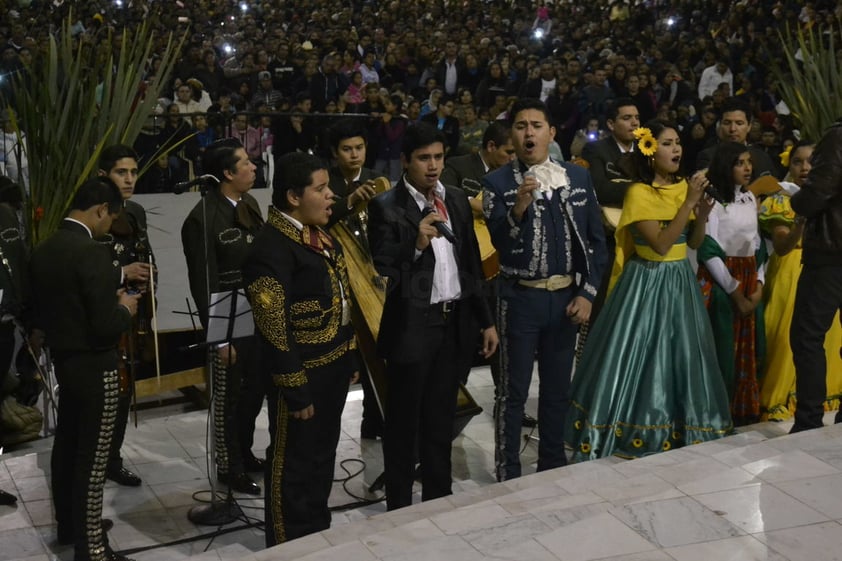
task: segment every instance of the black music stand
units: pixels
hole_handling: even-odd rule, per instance
[[[239,289],[232,291],[213,293],[210,297],[206,342],[208,353],[208,385],[211,401],[209,408],[209,470],[208,477],[211,488],[211,503],[191,507],[186,517],[196,525],[222,526],[238,520],[244,514],[234,498],[229,487],[225,500],[217,500],[216,485],[216,424],[214,400],[218,398],[214,393],[213,385],[215,362],[211,355],[215,346],[222,344],[231,344],[234,339],[248,336],[254,334],[254,324],[250,306],[243,290]]]

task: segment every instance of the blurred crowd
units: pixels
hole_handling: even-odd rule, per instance
[[[158,117],[135,146],[143,159],[195,132],[177,152],[156,161],[137,191],[167,191],[174,182],[201,172],[201,153],[215,139],[228,136],[240,138],[260,170],[259,186],[271,178],[273,159],[292,150],[326,154],[321,133],[337,114],[356,114],[368,121],[370,141],[367,164],[393,176],[389,166],[397,159],[402,132],[407,124],[426,118],[446,133],[449,154],[477,152],[487,123],[504,117],[518,97],[540,97],[549,107],[557,131],[554,155],[577,159],[586,143],[604,136],[611,99],[632,98],[638,106],[641,123],[657,116],[678,123],[686,152],[684,162],[693,162],[696,154],[715,141],[715,126],[723,101],[737,95],[748,102],[755,117],[749,139],[775,155],[797,139],[797,127],[779,93],[771,68],[781,57],[781,31],[838,22],[842,4],[834,0],[801,1],[595,0],[589,2],[481,0],[468,1],[302,0],[120,0],[75,2],[68,0],[5,0],[5,16],[0,24],[0,91],[7,105],[14,105],[10,76],[19,75],[25,81],[32,67],[41,63],[52,35],[60,32],[62,19],[72,13],[74,37],[81,42],[100,42],[108,32],[148,21],[159,30],[155,52],[162,52],[168,32],[188,35],[159,103]],[[25,183],[16,139],[6,110],[2,151],[5,171]],[[148,63],[147,80],[155,76],[161,60],[154,54]]]

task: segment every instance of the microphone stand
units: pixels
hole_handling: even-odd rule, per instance
[[[209,458],[208,465],[208,477],[211,489],[211,499],[210,503],[195,506],[190,508],[187,514],[187,518],[196,525],[221,526],[237,521],[242,513],[239,506],[234,502],[230,487],[224,501],[217,499],[216,472],[216,419],[214,401],[218,398],[215,394],[214,379],[216,365],[214,354],[215,350],[212,345],[208,345],[207,350],[208,391],[210,398],[209,408],[208,449]],[[209,181],[202,181],[200,187],[202,208],[203,236],[206,292],[208,300],[205,304],[210,314],[210,296],[209,248],[207,214],[207,192],[209,188]]]

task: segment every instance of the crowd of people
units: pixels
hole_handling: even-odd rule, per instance
[[[399,7],[392,2],[297,1],[280,4],[264,1],[203,0],[175,5],[147,2],[27,3],[27,7],[15,7],[1,27],[0,93],[14,105],[10,79],[41,63],[62,15],[72,14],[74,38],[94,45],[127,23],[146,20],[159,29],[159,46],[168,32],[187,35],[178,61],[161,92],[159,114],[135,145],[143,163],[161,148],[194,134],[172,157],[158,162],[139,184],[138,192],[167,191],[174,183],[200,171],[202,151],[216,138],[235,137],[242,141],[258,169],[258,186],[270,185],[275,158],[294,150],[329,155],[323,132],[338,113],[352,113],[365,120],[371,134],[368,166],[386,171],[396,182],[400,136],[406,123],[428,118],[446,133],[449,153],[476,152],[483,127],[502,117],[517,97],[540,97],[551,109],[551,122],[559,131],[552,150],[568,159],[580,156],[585,144],[604,135],[611,100],[622,96],[634,98],[644,122],[656,116],[676,122],[690,156],[714,139],[713,127],[725,98],[739,96],[748,101],[758,118],[750,138],[771,153],[793,138],[793,123],[770,69],[781,56],[780,35],[786,23],[808,27],[837,21],[840,11],[835,1],[791,2],[765,0],[707,5],[693,0],[665,3],[587,2],[421,2]],[[159,60],[153,55],[145,72],[147,82],[157,75]],[[11,170],[17,170],[14,150],[3,150]]]
[[[267,546],[330,527],[329,494],[347,384],[361,377],[366,395],[361,437],[383,439],[387,508],[409,506],[419,461],[423,501],[451,493],[451,450],[456,398],[477,353],[490,362],[495,385],[495,472],[500,481],[520,476],[521,426],[538,424],[538,470],[567,465],[566,443],[575,462],[611,455],[637,457],[720,437],[742,424],[795,417],[794,432],[821,426],[824,409],[838,408],[842,387],[840,305],[839,124],[820,141],[802,138],[768,68],[781,49],[778,33],[787,22],[807,28],[839,21],[842,2],[653,2],[383,2],[202,0],[186,3],[26,2],[0,24],[4,140],[3,170],[16,186],[9,229],[26,197],[25,136],[14,129],[14,89],[41,60],[58,17],[72,11],[74,39],[93,43],[141,17],[164,30],[189,33],[159,103],[159,114],[132,146],[110,146],[100,155],[99,176],[81,185],[60,230],[30,258],[36,281],[32,294],[10,273],[2,303],[31,330],[30,347],[51,346],[62,394],[53,457],[52,485],[60,542],[75,545],[76,560],[124,559],[110,549],[101,512],[104,480],[140,485],[119,457],[131,390],[121,381],[124,332],[132,332],[139,300],[156,272],[142,207],[129,199],[137,192],[165,192],[192,175],[212,174],[218,181],[185,219],[181,232],[191,293],[206,330],[212,293],[243,290],[253,309],[256,335],[215,345],[212,350],[217,478],[229,492],[262,493],[249,471],[265,474]],[[376,350],[389,386],[382,417],[354,336],[352,278],[338,235],[346,225],[387,288]],[[265,460],[252,454],[254,419],[268,398],[271,442]],[[0,236],[7,271],[27,270],[23,237]],[[537,420],[524,414],[535,361],[540,382]],[[274,192],[266,219],[249,190],[270,185]],[[161,155],[141,178],[137,170],[167,146],[180,148]],[[13,330],[4,330],[3,351],[14,346]],[[72,270],[78,283],[58,282]],[[146,80],[158,71],[153,55]],[[696,269],[687,258],[696,249]]]

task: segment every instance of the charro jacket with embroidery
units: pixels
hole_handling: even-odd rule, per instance
[[[253,313],[262,368],[281,389],[285,400],[292,411],[306,408],[311,402],[308,379],[318,367],[332,363],[354,348],[354,332],[350,323],[342,326],[342,297],[350,299],[347,271],[340,246],[336,242],[325,254],[302,243],[301,232],[275,208],[270,206],[267,225],[258,233],[243,267],[243,276]]]
[[[258,203],[250,194],[243,194],[239,205],[245,205],[242,210],[237,208],[216,188],[206,194],[207,210],[207,225],[203,228],[202,200],[193,208],[182,226],[182,243],[187,263],[190,289],[203,326],[207,329],[209,296],[207,290],[205,271],[204,230],[208,237],[208,257],[207,261],[211,293],[243,288],[241,266],[253,241],[263,222]]]
[[[561,257],[570,262],[566,272],[576,276],[577,294],[593,301],[605,270],[608,257],[600,211],[594,192],[590,175],[585,168],[571,164],[561,163],[569,179],[569,186],[555,188],[547,205],[530,204],[519,223],[512,215],[518,186],[522,181],[521,163],[515,160],[482,178],[484,212],[493,243],[499,254],[502,276],[520,279],[541,279],[552,275],[550,258],[547,254],[548,243],[544,218],[551,213],[560,213],[567,221],[569,233],[568,246]]]
[[[147,262],[152,253],[152,249],[148,240],[146,212],[142,205],[130,200],[126,200],[118,220],[113,221],[111,231],[96,240],[105,244],[111,249],[112,261],[116,271],[117,285],[122,277],[121,267],[137,262]]]

